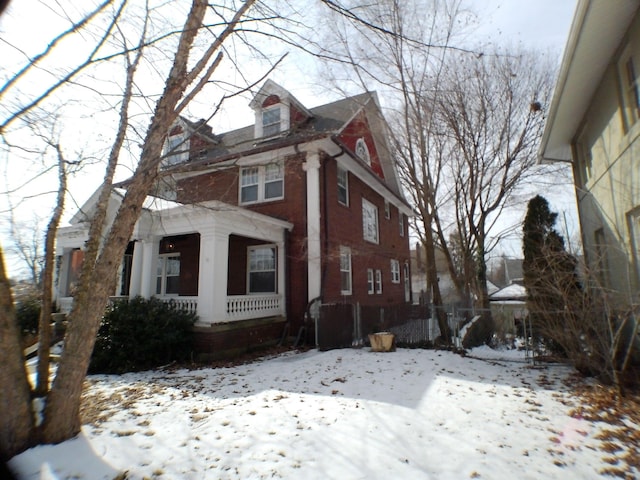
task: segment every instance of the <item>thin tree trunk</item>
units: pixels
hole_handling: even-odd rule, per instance
[[[55,264],[55,241],[60,221],[64,208],[64,200],[67,187],[66,167],[65,162],[60,146],[56,145],[58,156],[58,170],[59,186],[55,208],[47,229],[45,244],[45,262],[43,272],[41,309],[39,323],[39,342],[38,351],[37,382],[35,392],[36,396],[44,396],[49,391],[50,347],[52,334],[51,327],[53,276]]]
[[[30,390],[18,326],[15,315],[15,310],[9,281],[6,275],[3,252],[0,245],[0,348],[3,358],[3,363],[0,372],[0,461],[5,461],[29,447],[34,425],[34,419],[31,411]]]

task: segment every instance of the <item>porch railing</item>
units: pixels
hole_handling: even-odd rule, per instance
[[[282,295],[274,294],[268,294],[264,295],[249,295],[227,296],[227,315],[228,319],[249,319],[282,314]]]
[[[198,301],[198,296],[173,296],[171,297],[159,297],[163,302],[175,305],[177,309],[185,311],[191,313],[197,313]]]

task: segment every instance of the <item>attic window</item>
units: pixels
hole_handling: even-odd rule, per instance
[[[165,145],[163,155],[165,157],[162,162],[162,167],[168,167],[187,161],[189,158],[190,140],[181,129],[176,132],[168,135]]]
[[[279,106],[263,110],[262,115],[262,132],[264,137],[268,137],[276,135],[281,132],[281,111]]]
[[[367,165],[371,166],[371,161],[369,151],[364,138],[361,137],[357,140],[355,150],[356,155],[361,159],[367,163]]]

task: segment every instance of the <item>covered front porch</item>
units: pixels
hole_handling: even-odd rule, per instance
[[[197,326],[202,327],[229,322],[286,316],[285,281],[285,232],[293,227],[290,223],[237,207],[217,202],[195,205],[183,205],[149,198],[148,204],[137,224],[123,259],[118,283],[112,299],[122,299],[138,295],[145,297],[155,296],[165,301],[177,304],[179,308],[196,312],[199,318]],[[81,223],[60,229],[57,246],[59,265],[56,289],[58,306],[63,313],[70,311],[83,255],[81,247],[86,240],[86,225]]]

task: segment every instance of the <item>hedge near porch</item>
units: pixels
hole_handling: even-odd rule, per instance
[[[174,304],[164,302],[156,298],[145,299],[139,296],[128,300],[117,301],[108,307],[103,318],[97,337],[89,368],[89,373],[120,373],[150,369],[171,363],[185,361],[191,358],[193,349],[192,342],[192,327],[197,319],[197,315],[180,309]]]

